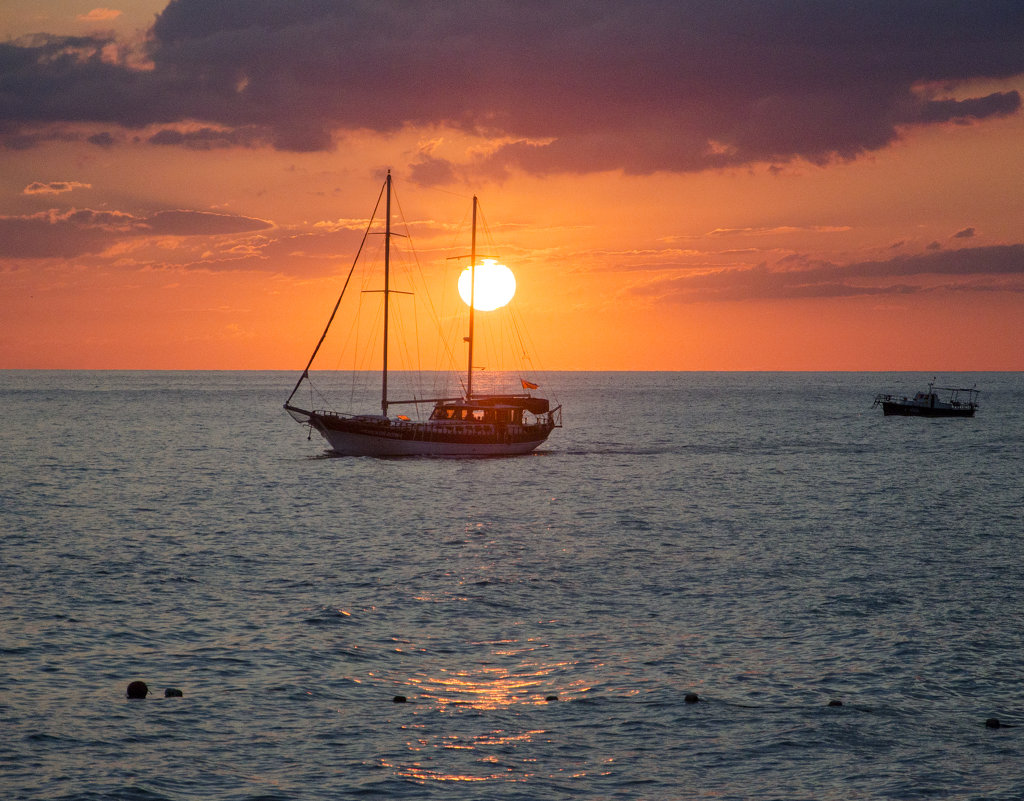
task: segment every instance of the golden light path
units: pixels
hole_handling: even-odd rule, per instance
[[[548,646],[534,641],[498,640],[479,644],[487,646],[492,663],[465,668],[437,665],[428,672],[406,677],[403,683],[408,686],[413,706],[400,708],[413,713],[401,724],[407,735],[408,759],[382,760],[381,764],[403,778],[422,783],[447,782],[528,781],[538,769],[530,758],[516,755],[516,748],[546,734],[542,729],[511,729],[493,726],[496,720],[488,714],[519,704],[540,705],[555,697],[556,685],[562,692],[557,697],[560,701],[586,694],[591,688],[578,680],[565,681],[575,667],[573,663],[548,661],[538,658]],[[442,734],[433,731],[439,711],[449,719],[455,728]]]
[[[460,275],[458,282],[458,290],[461,298],[467,305],[471,305],[471,291],[472,293],[472,306],[479,311],[491,311],[506,305],[514,296],[516,289],[515,276],[507,266],[498,263],[493,259],[484,259],[482,264],[475,266],[475,286],[473,281],[471,268],[467,266]]]

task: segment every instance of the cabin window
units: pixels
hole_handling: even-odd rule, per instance
[[[485,410],[481,409],[473,409],[472,412],[472,419],[477,422],[483,422],[485,418]]]

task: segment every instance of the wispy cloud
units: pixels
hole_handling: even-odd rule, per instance
[[[113,20],[122,15],[123,11],[106,8],[94,8],[87,13],[78,15],[78,20],[88,22],[105,22]]]
[[[73,181],[56,181],[52,182],[34,182],[25,187],[22,194],[31,195],[55,195],[69,192],[75,189],[84,188],[91,188],[91,184]]]
[[[708,232],[707,236],[751,236],[774,235],[786,235],[806,231],[824,233],[832,233],[843,232],[851,230],[850,226],[776,226],[770,227],[724,228],[718,228]]]

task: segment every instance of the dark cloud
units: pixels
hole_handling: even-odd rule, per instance
[[[975,233],[975,228],[971,227],[967,227],[957,232],[953,235],[953,238],[970,238],[974,237]]]
[[[449,183],[455,178],[455,172],[450,162],[426,154],[417,162],[411,166],[410,179],[416,183],[429,186]]]
[[[49,215],[40,214],[21,217],[0,217],[0,258],[15,259],[27,259],[60,257],[67,258],[102,251],[111,241],[110,233],[102,227],[82,226],[68,220],[56,219]]]
[[[196,211],[162,211],[147,217],[139,217],[122,212],[73,209],[63,212],[52,210],[33,215],[0,217],[0,258],[21,259],[71,257],[99,253],[122,239],[149,236],[216,236],[260,231],[272,227],[270,223],[257,219],[225,214]]]
[[[101,132],[87,137],[87,141],[92,144],[105,148],[111,147],[116,143],[113,135],[108,132]]]
[[[806,261],[798,256],[779,261],[784,267],[797,268],[789,270],[808,280],[833,278],[840,275],[846,278],[853,277],[889,278],[928,275],[1024,275],[1024,245],[1017,244],[958,249],[902,256],[886,260],[857,262],[842,267],[825,262],[816,263]]]
[[[935,282],[925,281],[925,277],[950,276],[960,280],[941,285],[945,289],[986,291],[990,290],[1021,291],[1022,284],[992,284],[993,280],[1024,277],[1024,244],[930,252],[878,261],[869,261],[840,265],[793,256],[783,258],[771,266],[764,263],[752,268],[735,268],[673,278],[653,283],[634,291],[669,301],[770,299],[855,296],[885,294],[909,294],[928,290]],[[972,282],[962,280],[970,277],[984,279]]]
[[[329,149],[336,131],[361,129],[390,133],[410,124],[443,125],[509,140],[477,165],[496,173],[515,167],[540,172],[622,169],[628,172],[686,171],[802,157],[818,164],[886,147],[905,126],[969,122],[1016,113],[1022,102],[1016,90],[964,97],[969,80],[1009,78],[1024,73],[1024,13],[1018,3],[965,0],[787,0],[711,3],[700,0],[591,0],[580,2],[461,0],[412,6],[399,0],[345,3],[327,0],[171,0],[152,28],[148,46],[149,69],[137,68],[108,37],[39,37],[0,45],[0,133],[9,147],[31,147],[47,126],[84,122],[138,127],[164,126],[152,143],[197,148],[267,145],[294,152]],[[418,164],[423,180],[448,180],[454,166],[437,157]]]
[[[234,234],[265,230],[272,226],[269,222],[252,218],[226,214],[195,211],[174,210],[159,212],[149,217],[137,221],[134,227],[140,234],[149,232],[160,235],[185,236],[204,236]]]

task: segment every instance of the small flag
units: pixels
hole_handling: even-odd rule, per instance
[[[535,383],[530,382],[524,379],[521,379],[522,389],[538,389],[539,385]]]

